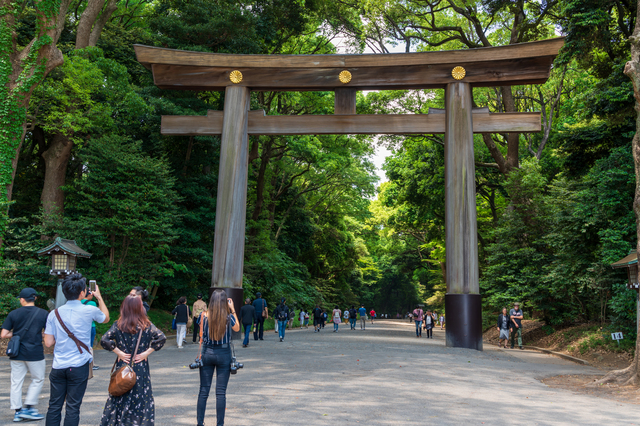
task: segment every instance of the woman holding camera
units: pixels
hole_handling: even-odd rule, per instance
[[[127,426],[131,425],[142,426],[153,426],[155,408],[149,372],[148,356],[155,351],[159,350],[164,346],[166,339],[164,333],[156,328],[149,320],[140,297],[128,295],[124,300],[120,309],[120,317],[101,339],[101,344],[104,349],[114,352],[118,357],[115,367],[116,371],[125,365],[131,363],[136,374],[136,382],[132,389],[120,396],[110,396],[106,402],[101,421],[101,426]],[[139,345],[134,360],[131,359],[136,347],[139,338]]]
[[[240,327],[232,299],[226,297],[224,290],[214,290],[207,311],[201,314],[200,321],[202,333],[201,348],[200,388],[197,405],[197,426],[204,426],[204,421],[206,406],[210,391],[214,372],[217,368],[216,381],[216,403],[217,425],[223,426],[226,406],[226,391],[231,371],[230,366],[232,359],[230,346],[231,330],[238,332]]]

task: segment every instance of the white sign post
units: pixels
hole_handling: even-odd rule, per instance
[[[620,345],[619,341],[623,339],[623,333],[621,332],[614,332],[616,333],[611,333],[612,340],[614,340],[617,342],[618,346]]]

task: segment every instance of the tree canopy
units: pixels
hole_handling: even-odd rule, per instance
[[[498,112],[542,111],[542,133],[475,135],[476,187],[481,286],[486,317],[517,299],[528,313],[556,326],[577,321],[600,321],[627,333],[635,334],[634,294],[625,288],[625,275],[608,267],[636,246],[633,200],[635,181],[631,143],[635,130],[633,86],[623,72],[630,55],[628,39],[635,25],[636,4],[601,0],[544,1],[358,0],[331,2],[323,0],[101,1],[0,2],[4,18],[0,23],[1,124],[0,180],[6,189],[0,199],[2,243],[0,317],[16,303],[9,296],[25,285],[35,287],[45,299],[54,295],[54,278],[34,252],[56,235],[74,239],[94,257],[79,262],[79,270],[103,284],[108,304],[117,305],[130,286],[142,285],[152,291],[154,306],[170,308],[180,296],[206,292],[210,285],[220,147],[218,136],[160,136],[161,115],[203,115],[224,105],[223,92],[164,91],[154,86],[151,74],[134,59],[133,43],[204,52],[258,54],[330,54],[341,48],[351,52],[428,51],[505,45],[567,35],[566,45],[546,85],[474,88],[474,104]],[[295,308],[346,306],[362,303],[394,317],[420,303],[440,311],[444,309],[446,251],[444,245],[444,147],[441,135],[402,136],[250,136],[244,290],[249,296],[260,290],[271,304],[284,295]],[[442,89],[357,93],[357,113],[422,113],[445,106]],[[273,115],[333,114],[333,92],[252,92],[251,107]],[[379,182],[373,162],[378,145],[392,150],[384,165],[386,182]]]

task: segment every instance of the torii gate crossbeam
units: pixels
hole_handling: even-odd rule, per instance
[[[241,307],[245,232],[249,134],[412,134],[445,133],[445,182],[446,284],[445,308],[447,316],[446,346],[482,350],[481,303],[478,278],[478,257],[473,133],[520,132],[540,132],[540,113],[491,114],[485,109],[473,109],[472,87],[541,84],[548,79],[552,63],[565,41],[561,37],[543,41],[498,47],[450,51],[376,55],[242,55],[190,52],[135,45],[137,59],[153,72],[154,83],[162,89],[225,91],[224,111],[211,111],[205,116],[162,116],[162,135],[222,135],[212,272],[212,288],[224,288],[237,305]],[[356,115],[356,94],[357,90],[425,89],[445,88],[445,109],[419,115]],[[249,111],[250,91],[335,91],[335,115],[266,116],[263,111]]]

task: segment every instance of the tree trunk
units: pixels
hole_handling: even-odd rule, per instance
[[[86,8],[82,14],[77,27],[76,36],[76,42],[75,49],[82,49],[89,46],[90,37],[93,26],[103,7],[105,0],[89,0]]]
[[[633,85],[635,102],[635,109],[637,114],[636,121],[636,133],[633,138],[632,145],[636,177],[636,184],[634,202],[634,211],[636,216],[637,238],[637,251],[640,255],[640,138],[639,134],[640,130],[640,0],[638,0],[637,16],[634,31],[632,35],[629,39],[631,44],[631,60],[626,64],[624,72],[632,81]],[[637,336],[636,341],[636,346],[634,359],[630,366],[622,370],[617,370],[609,372],[604,378],[594,383],[594,386],[604,383],[616,383],[624,385],[640,385],[639,368],[640,340]],[[640,314],[637,309],[637,316]],[[640,328],[636,331],[640,332]]]
[[[41,196],[42,205],[47,218],[59,217],[60,219],[64,214],[64,201],[65,197],[62,188],[65,184],[67,167],[71,153],[74,144],[69,137],[60,133],[53,135],[49,148],[42,155],[45,162],[45,173],[44,184]]]
[[[97,42],[99,39],[104,28],[104,27],[111,17],[111,16],[117,9],[117,0],[108,0],[107,4],[102,13],[97,20],[94,25],[89,38],[88,46],[96,46]]]

